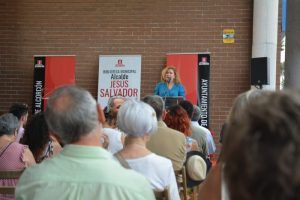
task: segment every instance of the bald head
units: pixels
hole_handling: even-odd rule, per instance
[[[85,136],[95,129],[99,122],[98,118],[97,105],[96,101],[89,92],[81,88],[74,86],[64,86],[54,91],[48,100],[47,104],[47,108],[45,113],[45,117],[50,130],[59,135],[63,142],[67,144],[77,142],[80,138]]]

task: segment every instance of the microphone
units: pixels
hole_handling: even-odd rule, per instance
[[[171,83],[172,79],[170,76],[168,79],[167,77],[167,83]]]

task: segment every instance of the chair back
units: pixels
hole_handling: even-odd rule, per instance
[[[180,196],[181,199],[186,200],[188,199],[187,192],[187,185],[186,170],[184,165],[182,168],[182,169],[174,171],[177,183]]]
[[[156,200],[170,200],[170,194],[169,187],[165,187],[167,188],[164,188],[164,190],[153,190],[155,195]]]
[[[20,177],[24,170],[19,170],[21,171],[0,171],[0,179],[19,179],[19,177]],[[6,186],[0,185],[0,194],[14,194],[15,188],[17,186]]]

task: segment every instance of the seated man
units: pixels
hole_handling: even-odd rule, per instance
[[[155,110],[158,123],[158,128],[155,134],[153,134],[147,144],[147,148],[154,153],[164,157],[169,158],[172,162],[174,170],[180,170],[182,167],[185,160],[186,154],[186,144],[185,135],[182,133],[173,129],[167,127],[167,126],[162,120],[164,113],[165,115],[164,103],[163,99],[157,95],[150,95],[143,98],[142,100],[146,103],[153,107],[154,111]]]
[[[213,137],[211,133],[207,128],[200,126],[198,122],[201,116],[201,111],[199,107],[195,105],[193,106],[194,108],[193,113],[191,119],[192,138],[196,139],[198,142],[201,141],[202,135],[204,134],[206,137],[206,142],[208,153],[208,155],[210,155],[214,153],[216,149],[216,148]]]
[[[104,115],[100,107],[90,93],[83,89],[73,86],[66,86],[58,89],[52,94],[48,100],[45,115],[50,131],[58,135],[62,141],[66,144],[60,154],[54,157],[26,170],[21,177],[16,189],[16,199],[52,199],[122,199],[155,199],[149,183],[143,176],[133,171],[125,169],[111,157],[113,156],[101,147],[100,138],[102,134],[102,124],[104,121]]]

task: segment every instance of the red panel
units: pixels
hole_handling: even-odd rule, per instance
[[[75,56],[46,56],[45,69],[45,78],[44,99],[45,99],[44,106],[44,110],[46,105],[46,100],[53,90],[63,85],[66,85],[75,84]]]
[[[197,105],[197,84],[198,74],[197,70],[198,62],[198,54],[168,54],[167,57],[167,66],[172,66],[176,67],[179,73],[181,81],[184,87],[185,87],[186,95],[187,100],[191,101],[193,104]]]

